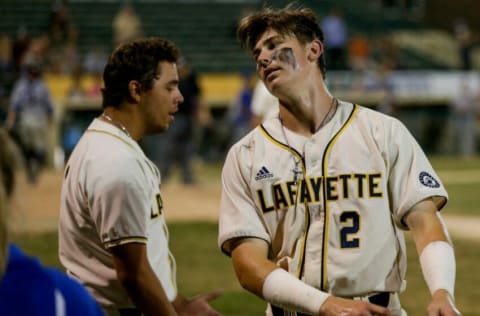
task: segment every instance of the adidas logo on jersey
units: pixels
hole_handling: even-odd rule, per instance
[[[273,176],[273,175],[264,165],[258,172],[256,175],[255,180],[260,180],[270,178],[274,177]]]

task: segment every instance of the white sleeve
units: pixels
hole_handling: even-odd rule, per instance
[[[269,92],[262,81],[259,80],[256,85],[252,97],[251,106],[251,110],[253,114],[264,119],[271,117],[277,113],[279,108],[278,103],[278,99]]]
[[[96,163],[92,166],[91,173],[96,175],[89,185],[90,190],[89,199],[89,204],[91,207],[92,217],[95,222],[101,241],[108,247],[135,241],[140,242],[146,242],[146,228],[147,220],[146,215],[150,205],[149,192],[145,185],[145,179],[143,179],[143,173],[139,165],[133,165],[127,161],[123,160],[114,160],[107,163]]]
[[[436,173],[422,149],[414,138],[404,125],[396,119],[392,119],[392,127],[387,134],[385,138],[389,152],[387,154],[390,171],[389,176],[389,189],[392,208],[395,221],[401,228],[407,228],[406,224],[403,222],[403,218],[414,205],[423,200],[432,197],[439,210],[445,205],[448,198],[447,193],[439,177]]]
[[[270,244],[270,237],[266,230],[260,214],[253,200],[249,186],[249,166],[250,156],[247,147],[237,144],[232,147],[227,155],[225,163],[222,172],[222,192],[220,206],[218,245],[222,251],[229,255],[231,250],[229,242],[236,238],[248,237],[259,238],[265,240]]]

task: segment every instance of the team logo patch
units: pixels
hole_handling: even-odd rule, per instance
[[[255,179],[256,180],[258,181],[259,180],[270,178],[274,177],[273,176],[273,175],[264,165],[257,173]]]
[[[419,176],[419,181],[425,186],[432,188],[438,188],[440,187],[440,183],[432,176],[428,173],[424,171],[422,171]]]

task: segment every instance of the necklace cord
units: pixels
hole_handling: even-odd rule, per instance
[[[117,127],[129,137],[132,138],[130,134],[124,125],[119,122],[113,120],[109,115],[104,112],[102,112],[101,117],[103,118],[113,125]]]
[[[315,133],[319,131],[329,120],[329,116],[331,118],[335,112],[337,108],[338,104],[338,100],[336,98],[332,98],[332,102],[331,103],[328,111],[317,128],[315,129]],[[335,109],[333,112],[332,109]]]

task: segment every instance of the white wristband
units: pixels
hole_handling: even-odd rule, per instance
[[[285,270],[279,268],[271,272],[265,279],[262,290],[262,293],[265,300],[277,306],[290,310],[312,315],[317,315],[321,306],[330,295],[315,288],[299,280]]]
[[[448,242],[442,241],[435,241],[428,244],[423,250],[420,256],[420,262],[423,274],[428,287],[432,295],[437,289],[444,289],[454,297],[455,274],[456,268],[454,251],[452,246]]]

